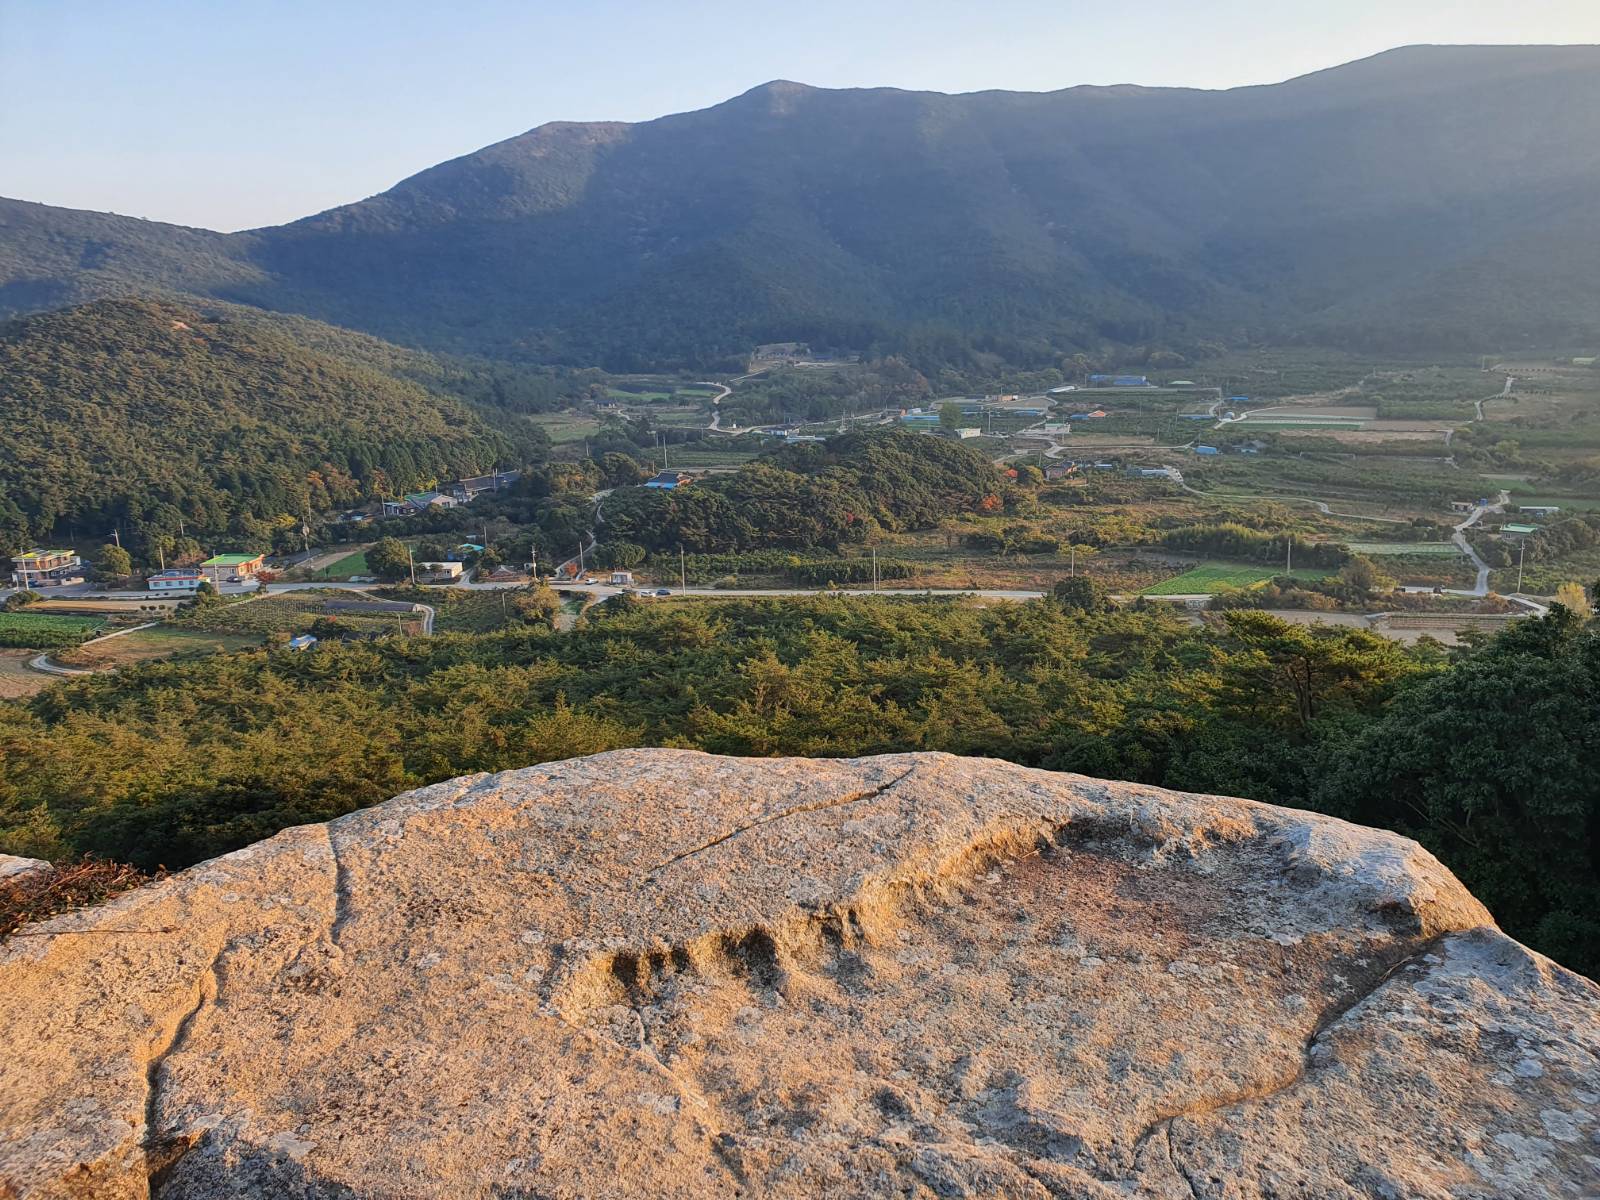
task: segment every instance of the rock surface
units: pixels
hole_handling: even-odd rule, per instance
[[[51,874],[54,870],[53,865],[45,860],[15,856],[7,854],[0,854],[0,883],[14,883],[33,876]]]
[[[1408,840],[1304,813],[933,754],[841,761],[721,759],[687,751],[627,751],[428,787],[324,825],[297,828],[94,909],[30,928],[0,951],[0,1197],[663,1197],[1571,1197],[1600,1195],[1600,989],[1502,936],[1480,904],[1432,857]]]

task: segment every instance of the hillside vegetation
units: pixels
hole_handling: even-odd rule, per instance
[[[357,355],[338,331],[328,330],[315,349],[267,319],[204,312],[193,307],[148,301],[101,301],[68,310],[16,320],[0,330],[0,551],[52,535],[106,537],[116,528],[134,548],[147,548],[164,539],[236,537],[255,545],[270,544],[272,530],[334,507],[430,485],[526,454],[531,434],[514,440],[461,399],[370,365],[380,343],[360,337]],[[395,349],[396,365],[422,358]]]
[[[145,866],[182,866],[301,823],[324,820],[430,781],[636,745],[692,746],[724,754],[842,756],[931,749],[1308,807],[1415,835],[1442,857],[1489,906],[1506,929],[1582,971],[1600,971],[1593,756],[1600,751],[1600,634],[1567,612],[1523,623],[1451,664],[1434,647],[1409,649],[1362,630],[1289,626],[1263,613],[1239,612],[1198,628],[1169,611],[1093,610],[1053,599],[984,609],[951,602],[815,600],[602,605],[570,633],[533,625],[493,632],[322,645],[309,654],[262,651],[139,666],[54,687],[28,703],[0,705],[0,850],[63,859],[88,851]]]
[[[228,236],[16,202],[0,202],[0,309],[27,310],[138,288],[184,291],[300,313],[430,348],[634,368],[734,363],[757,342],[796,339],[872,353],[899,352],[919,368],[988,356],[1024,363],[1111,344],[1202,350],[1212,339],[1306,340],[1379,349],[1586,344],[1600,315],[1592,281],[1600,271],[1600,47],[1412,47],[1274,85],[1219,92],[1118,86],[950,95],[879,88],[832,91],[777,81],[709,109],[638,124],[553,123],[421,172],[380,195],[284,226]]]

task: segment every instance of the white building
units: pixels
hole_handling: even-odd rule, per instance
[[[147,578],[147,589],[154,592],[169,592],[192,593],[198,590],[205,577],[198,569],[179,569],[164,570]]]

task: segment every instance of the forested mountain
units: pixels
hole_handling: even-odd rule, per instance
[[[958,95],[769,84],[713,108],[639,124],[551,124],[424,171],[380,195],[285,226],[229,236],[13,202],[0,203],[0,304],[22,310],[134,287],[175,289],[301,313],[421,346],[622,366],[720,362],[763,340],[795,340],[948,361],[979,345],[1019,361],[1117,342],[1177,346],[1239,334],[1376,348],[1450,348],[1593,342],[1600,315],[1600,47],[1412,47],[1272,86],[1217,91],[1087,86],[1043,94],[992,92]]]
[[[401,376],[400,372],[446,374],[432,359],[364,337],[245,312],[242,316],[150,301],[103,301],[14,321],[0,329],[0,551],[50,535],[102,538],[115,528],[136,551],[183,538],[233,537],[266,548],[273,531],[327,509],[479,472],[529,452],[461,399]]]

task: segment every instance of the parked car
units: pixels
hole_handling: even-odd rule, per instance
[[[659,597],[664,596],[669,596],[672,594],[670,590],[665,588],[661,588],[656,590],[654,594]]]

